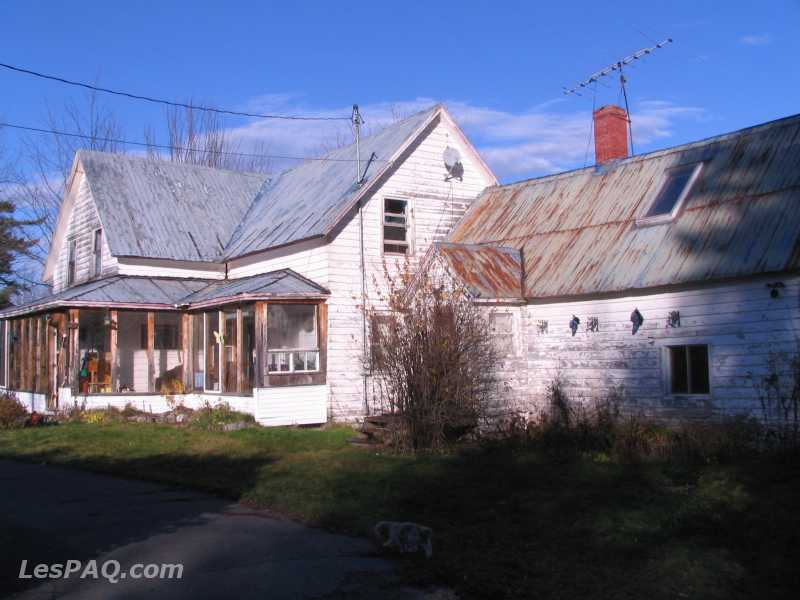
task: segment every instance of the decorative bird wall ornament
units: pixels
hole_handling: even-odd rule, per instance
[[[572,336],[574,337],[575,336],[578,329],[580,323],[580,319],[576,316],[574,314],[569,324],[570,329],[572,332]]]
[[[644,322],[644,318],[640,311],[636,307],[632,313],[631,312],[630,320],[632,324],[632,334],[635,335],[643,323]]]

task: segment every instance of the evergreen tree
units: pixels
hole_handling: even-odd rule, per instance
[[[22,229],[27,226],[36,225],[37,221],[18,220],[14,215],[15,211],[15,206],[13,202],[6,200],[0,200],[0,309],[10,304],[10,298],[16,291],[28,289],[14,274],[14,262],[17,257],[27,255],[32,247],[36,244],[36,240],[29,240],[24,238]]]

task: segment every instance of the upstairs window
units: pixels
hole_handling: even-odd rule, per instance
[[[710,394],[708,345],[681,345],[668,347],[670,378],[670,394]]]
[[[700,170],[702,163],[697,163],[677,167],[667,170],[665,179],[658,193],[646,214],[641,221],[645,223],[650,222],[659,222],[673,218],[689,194]]]
[[[384,199],[383,224],[383,250],[385,254],[392,254],[407,255],[409,247],[408,234],[407,202],[405,200],[391,199]]]
[[[76,259],[77,241],[74,239],[68,240],[67,279],[67,286],[73,285],[76,279]]]
[[[92,246],[93,254],[93,275],[98,278],[101,274],[102,268],[102,229],[96,229],[93,233],[93,242]]]

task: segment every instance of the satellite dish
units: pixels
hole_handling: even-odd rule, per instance
[[[447,146],[443,153],[444,164],[448,174],[445,178],[445,182],[457,177],[458,181],[463,181],[463,174],[464,170],[461,161],[461,156],[457,149]]]

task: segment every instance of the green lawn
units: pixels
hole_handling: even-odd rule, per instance
[[[762,598],[792,596],[800,585],[795,555],[800,541],[800,474],[796,466],[764,460],[733,465],[680,468],[666,465],[626,466],[590,457],[556,462],[529,450],[475,449],[457,454],[415,457],[380,454],[347,446],[353,431],[342,427],[314,430],[253,428],[229,433],[216,433],[151,424],[65,425],[0,432],[0,456],[51,463],[185,485],[211,491],[333,530],[365,534],[378,519],[413,520],[435,528],[435,559],[410,563],[409,573],[423,581],[438,581],[454,587],[463,597],[628,598]]]

